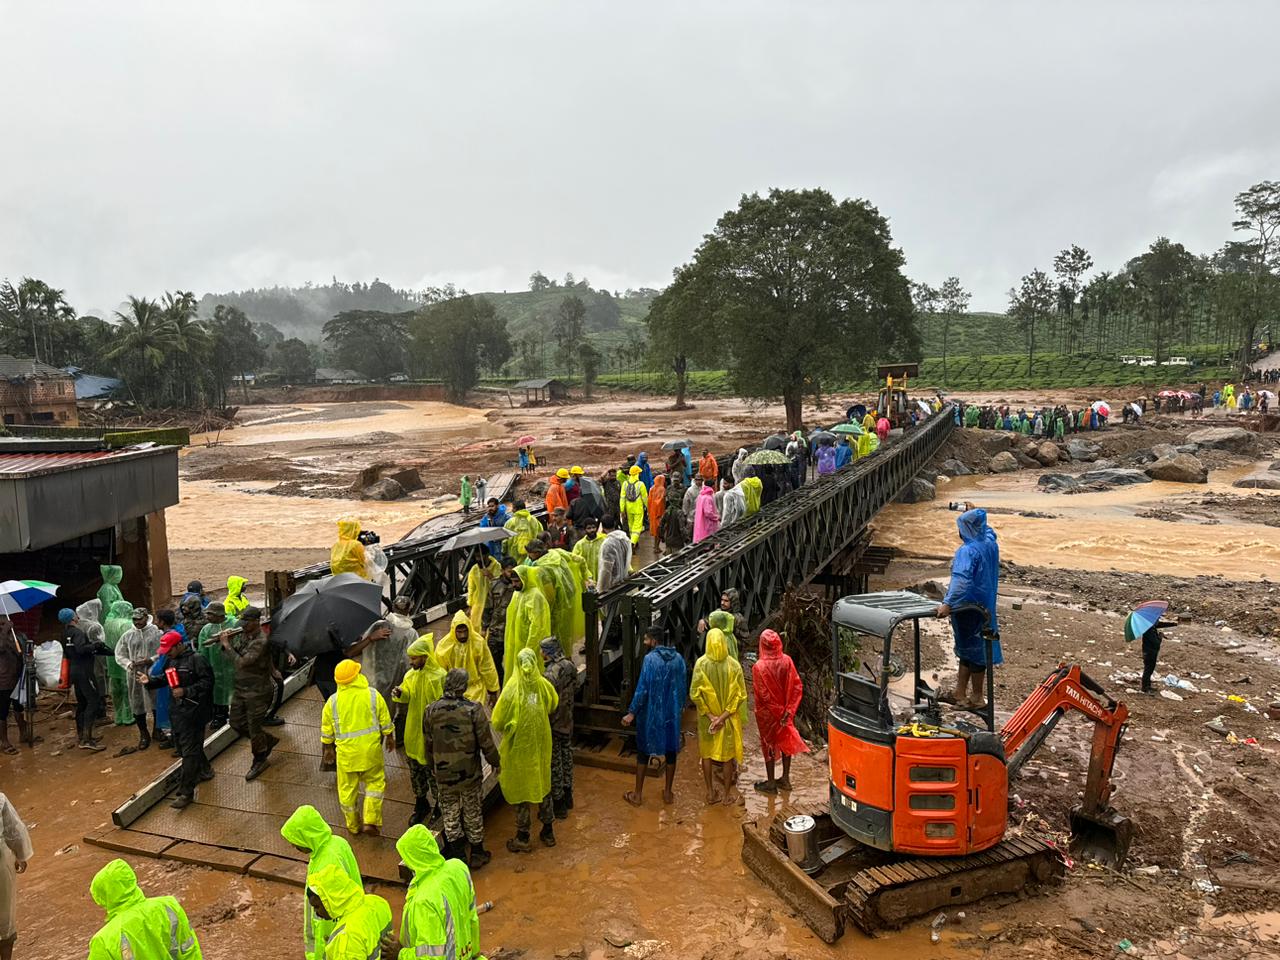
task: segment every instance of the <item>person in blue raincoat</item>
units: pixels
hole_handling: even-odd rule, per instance
[[[680,451],[685,462],[685,484],[686,488],[690,485],[693,473],[693,468],[691,451],[689,447],[685,445]]]
[[[646,452],[642,451],[637,456],[636,464],[641,470],[640,480],[645,484],[646,489],[652,489],[654,477],[654,475]]]
[[[999,552],[995,532],[988,526],[986,512],[979,508],[966,511],[957,518],[957,526],[962,543],[953,559],[949,589],[937,611],[938,618],[950,616],[959,668],[953,702],[975,708],[984,707],[985,697],[983,687],[987,668],[1003,661],[999,640],[996,608],[999,568]],[[976,610],[952,612],[952,608],[964,604],[978,604],[988,612],[990,632],[997,635],[992,644],[992,664],[987,663],[983,631],[986,618]],[[973,689],[966,700],[966,687]]]
[[[637,763],[635,789],[624,794],[625,801],[635,806],[641,806],[647,765],[651,757],[665,757],[663,800],[668,805],[674,803],[673,786],[676,762],[682,743],[681,721],[688,689],[686,664],[679,651],[667,642],[664,628],[653,625],[645,629],[644,642],[649,651],[644,659],[640,676],[627,715],[621,720],[624,726],[636,725]]]

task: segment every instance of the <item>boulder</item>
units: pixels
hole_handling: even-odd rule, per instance
[[[898,501],[902,503],[915,503],[936,500],[936,489],[933,483],[920,477],[915,477],[898,497]]]
[[[545,495],[549,487],[549,482],[546,480],[538,480],[530,487],[529,492],[533,497],[541,497]]]
[[[953,477],[971,475],[974,471],[962,462],[956,459],[946,459],[941,465],[941,473]],[[1276,464],[1280,464],[1279,460]]]
[[[1199,448],[1219,450],[1241,455],[1254,455],[1257,451],[1258,442],[1256,434],[1239,427],[1211,427],[1193,431],[1187,435],[1187,441],[1196,444]]]
[[[1101,469],[1095,469],[1081,475],[1079,479],[1082,484],[1094,489],[1106,489],[1111,487],[1152,482],[1151,478],[1138,469],[1109,467]]]
[[[1013,454],[1008,451],[1001,451],[991,458],[989,462],[989,469],[994,473],[1005,473],[1016,472],[1019,468],[1019,463]]]
[[[1017,461],[1021,467],[1030,468],[1037,468],[1042,465],[1032,456],[1019,451],[1014,454]]]
[[[1080,482],[1074,477],[1066,474],[1054,473],[1047,473],[1040,476],[1037,482],[1039,486],[1048,492],[1074,492],[1080,488]]]
[[[927,467],[922,469],[917,476],[931,484],[936,484],[939,475],[939,471]]]
[[[1146,475],[1155,480],[1185,483],[1207,483],[1209,469],[1196,457],[1182,453],[1175,453],[1169,456],[1164,456],[1145,468]]]
[[[1090,462],[1096,461],[1100,455],[1101,449],[1096,443],[1074,437],[1067,441],[1067,450],[1073,461]]]
[[[1280,471],[1280,459],[1272,461],[1268,469],[1271,471]]]
[[[362,495],[364,499],[387,501],[397,500],[405,496],[405,490],[398,481],[388,478],[383,478],[364,488]]]
[[[1060,458],[1060,451],[1058,446],[1054,442],[1046,440],[1037,447],[1033,456],[1042,466],[1051,466],[1057,463]]]
[[[1280,477],[1269,471],[1265,473],[1254,474],[1237,480],[1231,485],[1237,488],[1266,489],[1273,490],[1280,489]]]
[[[1152,459],[1156,461],[1173,456],[1179,452],[1172,444],[1163,443],[1154,445],[1150,451]],[[1193,451],[1180,451],[1182,452],[1195,452]]]
[[[406,493],[424,489],[424,485],[417,469],[413,468],[408,468],[389,474],[387,478],[398,482]]]

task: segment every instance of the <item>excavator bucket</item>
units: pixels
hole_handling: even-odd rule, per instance
[[[1117,868],[1126,860],[1133,833],[1133,825],[1129,818],[1121,816],[1109,809],[1099,814],[1090,813],[1078,806],[1071,811],[1071,825],[1070,852],[1079,860],[1096,862],[1107,867]]]

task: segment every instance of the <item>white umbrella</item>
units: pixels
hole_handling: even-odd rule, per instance
[[[1110,405],[1105,401],[1099,400],[1092,403],[1092,409],[1102,416],[1109,417],[1111,413]]]

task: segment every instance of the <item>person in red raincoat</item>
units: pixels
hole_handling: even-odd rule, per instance
[[[887,436],[890,431],[891,427],[889,420],[884,417],[880,417],[876,422],[875,431],[882,445],[886,440]]]
[[[752,669],[752,683],[755,701],[755,713],[768,779],[754,784],[756,790],[766,793],[792,789],[789,776],[792,755],[809,751],[794,725],[794,718],[804,695],[802,681],[790,656],[784,653],[780,636],[773,630],[766,629],[760,634],[758,659]],[[775,764],[780,757],[782,762],[782,777],[775,780]]]

